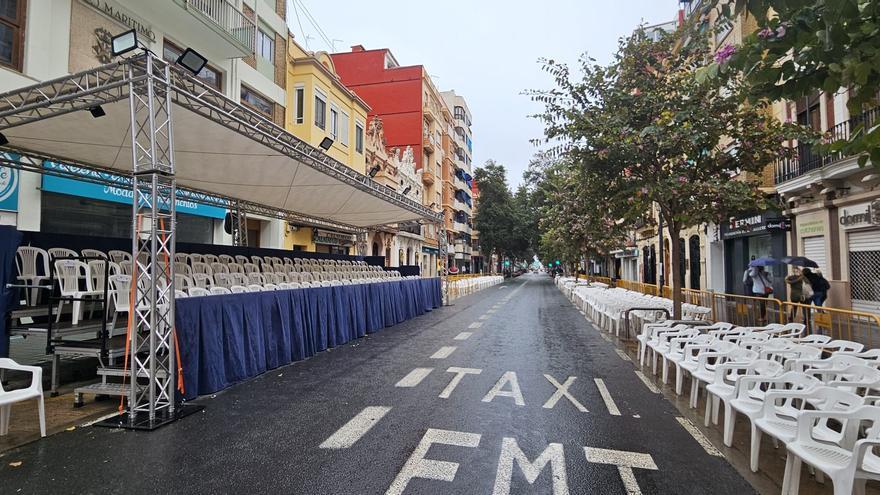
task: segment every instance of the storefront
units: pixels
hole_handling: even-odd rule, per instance
[[[321,253],[349,255],[351,246],[354,246],[356,240],[354,234],[347,234],[315,228],[313,231],[313,241],[315,245],[316,252]]]
[[[880,198],[872,201],[843,206],[838,211],[838,220],[846,259],[843,263],[850,283],[850,297],[853,310],[880,313]]]
[[[770,257],[778,259],[786,255],[786,233],[790,228],[789,220],[776,212],[765,212],[737,217],[731,217],[727,223],[721,225],[721,237],[724,243],[725,292],[739,294],[744,294],[743,276],[751,259],[763,257]],[[777,265],[766,269],[772,275],[775,297],[784,299],[786,294],[784,279],[786,272],[785,265]]]
[[[613,251],[610,254],[614,256],[614,270],[612,274],[614,278],[626,280],[639,280],[638,265],[639,249],[636,247],[629,247]]]
[[[42,175],[40,202],[40,230],[47,233],[122,238],[131,237],[132,219],[132,189],[124,179],[118,177],[119,187],[87,181],[91,179],[107,179],[97,172],[83,169],[80,174],[84,180],[48,175]],[[177,242],[212,244],[215,240],[215,232],[222,229],[222,223],[227,210],[219,207],[201,204],[191,200],[184,191],[178,191],[178,198],[175,205],[177,216]],[[47,161],[43,167],[50,169],[58,166]]]

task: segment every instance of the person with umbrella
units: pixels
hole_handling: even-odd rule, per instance
[[[801,273],[802,277],[802,296],[805,303],[811,302],[817,306],[822,306],[827,297],[827,293],[830,288],[829,282],[822,276],[818,270],[819,266],[816,262],[805,257],[799,256],[781,258],[782,263],[788,264],[797,267],[802,267]],[[816,269],[815,271],[810,269]]]
[[[789,288],[788,292],[790,301],[794,303],[802,304],[808,301],[805,293],[805,289],[809,290],[810,286],[806,283],[799,267],[792,265],[792,274],[786,277],[785,281]],[[794,305],[790,312],[790,321],[795,323],[799,307],[806,321],[806,308]]]
[[[751,280],[751,289],[753,297],[763,298],[767,298],[774,292],[773,287],[772,275],[765,270],[765,266],[770,266],[779,263],[775,259],[768,257],[762,257],[752,260],[749,264],[749,268],[744,275],[744,283]],[[766,321],[766,303],[760,302],[760,315],[761,321]]]

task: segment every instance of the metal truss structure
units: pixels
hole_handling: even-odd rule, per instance
[[[88,164],[23,150],[22,159],[0,158],[0,163],[26,171],[72,178],[129,189],[133,192],[132,233],[133,275],[132,323],[129,335],[130,361],[128,426],[150,429],[174,418],[177,406],[174,386],[177,378],[174,293],[175,216],[176,202],[181,199],[224,208],[235,212],[232,230],[235,245],[247,245],[246,214],[257,214],[301,224],[359,234],[366,250],[366,229],[196,190],[176,188],[172,107],[178,105],[346,184],[408,211],[430,222],[442,222],[440,214],[349,168],[254,112],[230,100],[198,79],[149,52],[145,52],[128,59],[0,95],[0,130],[129,99],[133,172],[131,176]],[[445,231],[441,223],[439,228],[445,283],[446,247]]]

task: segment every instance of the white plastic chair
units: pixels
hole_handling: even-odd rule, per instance
[[[278,285],[270,283],[266,283],[263,287],[265,288],[263,289],[267,291],[271,290],[272,291],[279,290],[280,287]]]
[[[132,257],[130,252],[119,250],[111,250],[107,252],[111,261],[118,264],[124,261],[131,261]]]
[[[188,294],[184,291],[176,289],[175,290],[175,299],[183,298],[187,298],[188,296]]]
[[[251,263],[250,259],[246,256],[240,255],[235,255],[235,260],[237,263],[242,265],[246,263]]]
[[[82,315],[82,304],[86,299],[100,296],[100,292],[92,286],[92,280],[88,273],[88,266],[81,261],[69,259],[61,259],[55,261],[56,274],[59,282],[60,292],[62,297],[67,297],[75,299],[71,301],[61,299],[57,308],[58,312],[55,322],[60,321],[61,310],[65,302],[72,302],[72,324],[77,325]],[[80,281],[85,280],[85,290],[80,289]]]
[[[202,261],[207,264],[211,264],[219,262],[219,259],[217,255],[211,254],[203,254],[202,257]]]
[[[212,294],[209,290],[202,287],[191,287],[188,291],[190,297],[197,297],[208,296]]]
[[[12,404],[32,399],[37,399],[40,431],[42,437],[46,436],[45,408],[44,401],[42,383],[42,371],[41,367],[21,365],[8,358],[0,358],[0,369],[15,371],[24,371],[32,374],[31,384],[26,388],[9,391],[5,391],[0,382],[0,436],[8,434],[9,425],[11,417],[11,411]]]
[[[93,249],[82,249],[81,252],[82,256],[88,258],[100,258],[105,260],[109,259],[108,258],[107,254],[99,250]]]
[[[212,276],[208,274],[202,273],[195,273],[192,278],[195,286],[200,288],[204,288],[206,289],[214,285],[214,281]]]
[[[213,286],[215,287],[211,287],[210,292],[211,295],[226,295],[231,294],[231,292],[228,288],[220,286]]]
[[[880,458],[872,450],[880,444],[880,408],[872,406],[863,406],[848,412],[830,411],[806,411],[798,417],[795,440],[787,444],[788,454],[783,483],[783,493],[797,494],[799,490],[799,481],[802,461],[831,477],[834,495],[865,494],[865,480],[880,480]],[[847,430],[842,441],[837,444],[817,441],[812,434],[813,424],[830,419],[843,422]],[[871,427],[865,429],[867,437],[856,440],[859,427],[865,422],[871,422]]]
[[[50,279],[49,254],[43,249],[31,246],[20,246],[16,252],[17,280],[23,284],[32,285],[38,285]],[[25,290],[26,299],[28,305],[35,305],[38,299],[38,288],[33,288],[29,290]],[[39,275],[42,270],[43,275]]]
[[[76,258],[80,255],[75,251],[70,249],[64,248],[48,248],[48,253],[53,259],[57,259]]]
[[[249,292],[248,288],[246,286],[240,285],[233,285],[230,287],[230,291],[235,294],[241,293],[245,293]]]
[[[251,272],[247,274],[248,276],[249,284],[265,285],[267,281],[265,276],[263,274],[256,272]]]
[[[223,287],[228,288],[233,284],[233,277],[228,273],[215,273],[214,278],[215,286]]]
[[[110,292],[110,297],[113,308],[113,315],[109,326],[111,334],[115,328],[117,318],[119,313],[127,313],[130,311],[131,289],[131,276],[127,275],[111,275],[108,281]]]
[[[235,258],[233,256],[225,254],[222,254],[218,256],[218,258],[220,262],[228,265],[229,263],[233,263],[235,262]]]
[[[251,292],[260,292],[264,290],[262,285],[254,284],[249,284],[247,287],[250,293]]]

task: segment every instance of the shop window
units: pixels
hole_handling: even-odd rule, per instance
[[[25,26],[26,0],[0,0],[0,64],[18,71],[22,70],[23,51],[25,36]]]
[[[245,105],[264,115],[270,119],[272,119],[274,114],[274,105],[270,100],[244,85],[241,85],[241,102]]]

